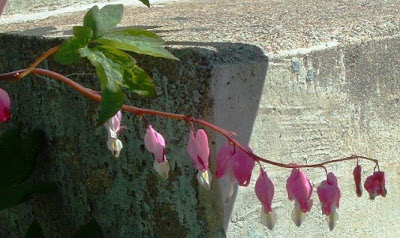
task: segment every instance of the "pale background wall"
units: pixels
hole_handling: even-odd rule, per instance
[[[228,237],[400,237],[400,231],[400,190],[397,186],[400,180],[399,172],[400,134],[400,80],[399,76],[400,54],[397,50],[400,46],[399,38],[393,39],[347,46],[335,46],[320,50],[309,50],[304,53],[300,50],[295,50],[269,60],[266,79],[256,77],[262,66],[255,70],[246,64],[238,64],[222,71],[218,70],[213,76],[214,84],[213,90],[216,101],[214,110],[216,123],[238,132],[242,142],[248,142],[256,154],[281,162],[306,163],[315,163],[356,154],[372,157],[380,160],[381,169],[385,171],[388,181],[388,194],[386,198],[379,197],[372,201],[368,200],[368,194],[365,190],[361,198],[356,197],[352,173],[356,161],[340,163],[326,166],[337,175],[342,195],[339,212],[339,221],[333,232],[329,232],[325,218],[321,213],[316,187],[326,178],[323,169],[307,169],[306,172],[314,187],[313,199],[315,204],[300,228],[296,227],[289,216],[294,204],[288,201],[285,186],[290,170],[268,166],[264,166],[276,187],[276,194],[273,203],[273,207],[279,219],[274,230],[270,231],[260,223],[260,212],[261,206],[254,193],[254,185],[259,173],[257,165],[253,172],[252,183],[247,187],[239,187],[234,205],[230,204],[225,206],[225,213],[232,216],[225,216]],[[372,173],[374,163],[362,161],[363,171],[363,180]]]

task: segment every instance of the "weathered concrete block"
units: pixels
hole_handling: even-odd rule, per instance
[[[396,38],[344,46],[339,45],[321,50],[313,50],[306,53],[296,50],[282,56],[270,59],[266,79],[262,87],[257,113],[253,120],[249,142],[255,152],[267,158],[271,158],[280,162],[307,163],[317,163],[354,154],[360,154],[379,159],[381,168],[387,174],[389,191],[387,197],[370,201],[365,190],[362,198],[358,198],[355,193],[352,171],[356,162],[333,164],[327,168],[338,175],[342,196],[339,212],[340,220],[333,232],[329,232],[325,219],[321,212],[317,196],[314,189],[314,205],[301,228],[297,228],[290,219],[290,213],[294,205],[288,201],[285,186],[290,171],[266,166],[269,176],[274,180],[276,187],[276,194],[273,207],[278,215],[278,223],[273,231],[268,231],[259,221],[261,206],[254,194],[254,184],[259,172],[256,168],[253,172],[252,185],[246,188],[239,189],[229,222],[227,236],[232,237],[331,237],[355,236],[360,237],[373,237],[377,236],[396,237],[400,234],[397,228],[399,190],[395,188],[399,180],[398,171],[400,167],[398,157],[400,128],[398,124],[400,117],[400,80],[398,71],[400,39]],[[323,170],[314,169],[306,171],[314,187],[318,186],[321,181],[325,179]],[[373,172],[373,164],[362,161],[364,179]],[[233,117],[235,113],[223,113],[226,118]],[[231,130],[240,130],[241,126],[232,126]],[[219,112],[225,110],[221,107],[214,109]]]
[[[1,83],[10,94],[13,101],[11,123],[1,127],[2,131],[17,125],[28,131],[37,128],[43,129],[47,139],[45,156],[38,161],[38,166],[32,179],[36,181],[48,180],[56,182],[60,189],[57,193],[35,196],[32,200],[17,207],[0,212],[0,225],[8,228],[3,230],[2,236],[22,236],[33,218],[39,220],[47,234],[66,237],[91,218],[96,218],[106,237],[118,237],[147,236],[164,237],[174,235],[178,237],[197,237],[203,235],[214,237],[222,233],[222,210],[216,181],[213,182],[213,190],[205,192],[198,186],[193,167],[185,152],[188,135],[188,128],[184,122],[178,122],[156,117],[147,118],[157,129],[165,135],[171,167],[170,179],[166,182],[153,171],[151,154],[145,152],[143,141],[145,130],[145,124],[135,116],[124,114],[123,123],[126,128],[121,137],[124,143],[124,147],[120,157],[116,160],[106,148],[106,133],[103,127],[96,128],[96,119],[98,114],[99,104],[88,100],[68,87],[51,79],[35,76],[30,76],[17,83]],[[154,78],[159,96],[153,100],[146,100],[130,95],[127,103],[142,107],[182,113],[214,121],[214,101],[210,87],[210,78],[214,71],[229,69],[229,65],[247,65],[246,77],[251,77],[254,71],[260,80],[264,78],[265,70],[253,66],[251,62],[262,62],[262,66],[267,67],[266,58],[257,47],[241,44],[214,44],[220,54],[210,50],[191,48],[173,51],[182,61],[178,62],[137,56],[138,61]],[[0,71],[4,72],[26,67],[32,60],[51,45],[58,44],[61,40],[47,40],[40,38],[9,35],[1,35],[0,43],[3,47],[0,51]],[[92,67],[86,62],[66,67],[58,65],[51,60],[46,60],[41,66],[64,74],[89,87],[95,89],[99,87]],[[210,140],[213,145],[215,135],[211,132]],[[243,52],[253,52],[242,57]],[[16,50],[4,51],[11,48]]]

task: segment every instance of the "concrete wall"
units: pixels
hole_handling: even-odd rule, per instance
[[[215,237],[222,232],[221,209],[218,197],[218,187],[214,182],[213,190],[204,195],[204,190],[198,185],[194,168],[186,153],[189,128],[185,123],[154,117],[147,117],[157,130],[164,135],[167,142],[167,152],[171,165],[170,179],[165,181],[153,171],[153,159],[151,154],[145,151],[143,139],[145,132],[145,124],[134,115],[123,114],[123,124],[126,128],[121,137],[124,147],[119,158],[115,159],[106,147],[107,134],[103,127],[96,127],[99,109],[99,104],[88,100],[63,84],[42,77],[30,76],[18,83],[10,83],[0,82],[1,87],[8,91],[12,99],[12,117],[11,122],[0,126],[0,133],[9,128],[19,125],[26,131],[38,128],[43,130],[46,138],[45,155],[38,160],[35,172],[30,180],[37,181],[53,181],[59,186],[56,193],[36,195],[27,202],[13,208],[0,211],[0,237],[23,237],[32,219],[36,219],[42,226],[47,237],[69,237],[82,225],[94,218],[98,221],[105,237],[193,237],[206,236]],[[159,96],[153,100],[146,100],[130,95],[127,103],[142,107],[206,117],[212,102],[207,94],[211,69],[209,63],[215,56],[213,52],[189,48],[173,52],[183,61],[176,62],[145,57],[136,57],[138,61],[153,77]],[[6,72],[26,67],[35,58],[50,47],[60,43],[60,40],[48,40],[36,38],[7,35],[0,35],[0,72]],[[61,66],[47,59],[40,67],[52,69],[68,76],[88,87],[96,89],[99,85],[91,66],[84,62],[67,67]]]
[[[388,176],[388,197],[369,201],[366,193],[358,199],[353,188],[352,170],[355,163],[346,162],[327,167],[338,176],[342,194],[339,222],[333,232],[329,232],[325,219],[321,214],[318,199],[314,191],[314,205],[301,228],[297,228],[289,218],[293,204],[287,200],[285,185],[290,170],[264,166],[277,187],[273,206],[279,218],[274,231],[268,230],[259,223],[260,205],[254,194],[254,183],[259,171],[255,169],[250,187],[237,189],[232,204],[222,204],[215,179],[210,193],[198,187],[193,168],[185,152],[188,129],[184,123],[156,118],[147,118],[166,136],[172,167],[171,179],[163,182],[153,171],[151,155],[143,150],[144,124],[132,115],[124,115],[124,123],[128,128],[122,136],[125,147],[119,159],[115,160],[105,146],[106,135],[103,128],[94,128],[99,104],[91,102],[59,83],[39,77],[26,78],[20,83],[1,83],[10,93],[13,100],[12,121],[0,130],[16,125],[22,125],[24,129],[43,128],[47,139],[47,154],[40,160],[33,180],[53,180],[61,187],[57,193],[36,196],[30,201],[17,207],[0,212],[0,237],[21,237],[34,217],[43,225],[47,235],[67,237],[81,225],[93,217],[98,220],[106,237],[164,237],[173,236],[179,237],[220,236],[224,225],[227,237],[396,237],[400,235],[399,214],[399,163],[398,159],[400,138],[399,118],[400,94],[399,88],[400,38],[393,38],[343,46],[339,45],[320,49],[297,50],[268,58],[259,48],[244,44],[218,43],[190,43],[196,47],[185,47],[173,52],[181,59],[180,63],[140,56],[138,61],[153,76],[159,95],[153,102],[131,97],[128,102],[135,105],[199,116],[238,133],[240,142],[248,143],[257,154],[282,162],[315,163],[352,154],[360,154],[380,159],[382,168]],[[0,73],[25,67],[43,51],[59,42],[28,37],[0,35]],[[71,67],[60,67],[50,60],[41,65],[65,74],[90,87],[96,87],[93,71],[88,64],[78,64]],[[311,169],[306,171],[315,188],[324,178],[324,172],[318,169]],[[213,160],[219,146],[224,142],[222,137],[209,133]],[[373,164],[362,161],[364,179],[372,172]]]
[[[400,182],[399,170],[400,138],[400,75],[399,70],[400,60],[400,38],[396,38],[344,46],[339,45],[321,49],[306,49],[290,51],[269,59],[268,70],[265,79],[257,76],[266,65],[259,64],[257,70],[249,69],[248,64],[238,64],[226,69],[214,71],[212,81],[214,96],[216,100],[214,111],[216,123],[239,133],[242,142],[249,142],[251,148],[259,155],[281,162],[306,163],[317,163],[331,159],[357,154],[372,157],[380,160],[380,165],[388,177],[388,194],[386,198],[379,197],[374,201],[369,200],[366,190],[361,198],[356,197],[352,173],[356,161],[329,165],[328,169],[338,175],[342,196],[339,212],[339,221],[333,232],[329,232],[325,218],[322,214],[315,188],[326,178],[322,169],[307,169],[306,172],[314,187],[314,206],[301,227],[297,228],[289,216],[294,204],[288,201],[285,185],[291,170],[265,165],[266,170],[277,188],[272,208],[277,212],[278,221],[274,230],[270,231],[260,223],[260,212],[261,206],[254,193],[254,185],[259,173],[259,169],[254,169],[251,184],[247,187],[240,187],[237,191],[235,203],[225,205],[225,225],[228,237],[400,237],[400,208],[398,183]],[[372,173],[374,164],[362,161],[364,179]]]

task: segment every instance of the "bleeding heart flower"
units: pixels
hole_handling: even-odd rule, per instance
[[[152,153],[155,160],[153,164],[153,166],[157,173],[163,177],[163,178],[168,179],[168,175],[170,168],[169,162],[166,158],[165,153],[165,141],[162,135],[157,132],[153,129],[151,125],[149,125],[146,130],[146,133],[144,138],[145,146],[148,151]]]
[[[121,151],[123,147],[122,142],[118,139],[118,135],[121,131],[121,125],[122,115],[121,111],[118,111],[114,116],[107,121],[104,125],[107,131],[108,135],[107,148],[113,153],[115,157],[119,157],[120,151]]]
[[[251,176],[255,163],[254,159],[240,148],[236,148],[228,143],[219,150],[217,157],[217,168],[216,175],[218,179],[224,178],[228,181],[228,186],[225,192],[225,202],[229,201],[229,200],[233,193],[235,182],[241,186],[249,186]],[[247,150],[251,152],[251,148],[246,148]]]
[[[357,196],[360,197],[362,196],[362,192],[361,179],[361,175],[362,169],[360,165],[358,165],[354,168],[353,173],[355,183],[356,191]]]
[[[275,190],[274,188],[274,184],[265,171],[261,168],[259,177],[256,182],[255,187],[255,192],[257,197],[261,203],[262,205],[261,213],[262,223],[268,227],[271,231],[274,227],[276,223],[276,217],[272,209],[271,205],[273,198]]]
[[[327,176],[327,180],[324,180],[321,184],[317,189],[317,193],[321,204],[322,214],[327,215],[327,219],[330,230],[334,230],[333,229],[338,219],[338,215],[336,211],[337,208],[339,208],[339,203],[341,195],[338,185],[337,179],[334,174],[330,172]]]
[[[200,129],[195,132],[190,131],[189,142],[187,148],[187,152],[192,161],[194,166],[198,171],[197,178],[199,182],[205,189],[209,190],[211,186],[211,182],[212,178],[211,174],[209,170],[209,153],[210,155],[207,133],[202,129]]]
[[[381,196],[385,197],[387,193],[387,191],[385,187],[386,180],[384,174],[384,172],[378,171],[376,172],[374,172],[373,175],[372,175],[368,177],[367,178],[364,184],[364,188],[368,191],[371,200],[374,200],[376,196],[382,195]]]
[[[7,92],[4,90],[0,88],[0,123],[3,123],[8,121],[10,117],[10,112],[11,100]]]
[[[299,227],[304,220],[306,212],[310,211],[313,201],[311,198],[312,192],[312,186],[310,182],[307,178],[304,172],[301,171],[297,168],[293,168],[290,176],[287,180],[286,188],[288,193],[288,197],[290,201],[295,200],[295,206],[293,210],[291,215],[294,222]]]

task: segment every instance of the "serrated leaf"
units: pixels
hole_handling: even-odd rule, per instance
[[[96,238],[100,237],[101,233],[100,227],[95,219],[92,219],[90,222],[85,225],[80,227],[78,231],[73,235],[73,238]]]
[[[142,29],[123,29],[125,30],[113,31],[108,33],[95,40],[94,42],[111,47],[114,47],[123,50],[131,51],[136,53],[165,58],[177,60],[180,60],[167,50],[161,47],[165,42],[156,34],[152,32]]]
[[[124,102],[124,94],[118,87],[118,91],[113,91],[107,88],[105,88],[102,92],[101,110],[99,118],[98,125],[102,125],[109,119],[115,115],[121,108]]]
[[[46,183],[42,184],[32,183],[24,183],[26,184],[17,185],[0,189],[0,211],[7,208],[10,208],[19,204],[29,199],[32,194],[37,193],[41,193],[53,191],[57,188],[55,184],[53,183]]]
[[[122,3],[117,5],[107,5],[100,9],[96,6],[92,7],[86,14],[84,18],[84,26],[90,27],[93,31],[93,37],[96,38],[104,34],[114,28],[118,25],[122,19],[123,13],[123,7]]]
[[[41,227],[39,223],[35,220],[34,220],[29,227],[25,235],[25,238],[44,238],[44,235]]]
[[[24,182],[31,174],[35,166],[36,160],[43,150],[44,138],[42,132],[36,131],[29,133],[26,139],[22,140],[19,135],[20,131],[18,130],[12,130],[3,134],[0,139],[0,189]],[[17,146],[19,150],[15,150]]]
[[[124,78],[123,82],[126,87],[131,91],[139,95],[144,96],[154,97],[156,94],[153,82],[149,75],[142,69],[136,65],[124,71]]]
[[[88,27],[84,27],[78,26],[73,28],[74,33],[74,37],[68,39],[64,41],[61,45],[60,49],[55,53],[54,57],[55,61],[61,64],[66,65],[74,63],[78,61],[81,57],[79,53],[79,49],[87,46],[90,41],[92,37],[92,30]]]
[[[149,0],[138,0],[140,1],[145,5],[148,7],[150,7],[150,3]]]

